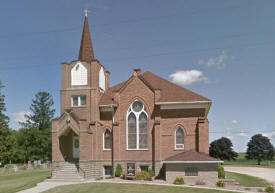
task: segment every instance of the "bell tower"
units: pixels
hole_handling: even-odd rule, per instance
[[[97,59],[95,59],[94,53],[88,20],[88,10],[85,10],[84,24],[82,32],[79,54],[78,60],[74,61],[70,63],[62,63],[62,78],[61,101],[61,113],[68,110],[73,112],[78,118],[82,120],[86,120],[86,124],[80,129],[88,129],[90,122],[96,122],[99,118],[99,112],[98,103],[101,96],[109,87],[109,73],[100,63]]]

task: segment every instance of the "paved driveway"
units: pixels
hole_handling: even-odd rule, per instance
[[[238,173],[245,174],[257,177],[262,178],[266,180],[275,184],[275,169],[268,168],[252,167],[231,167],[225,166],[225,171],[235,172]]]

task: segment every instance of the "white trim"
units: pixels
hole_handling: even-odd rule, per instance
[[[160,105],[160,109],[162,110],[171,109],[192,109],[205,108],[205,110],[208,106],[208,103],[187,103],[185,104],[164,104]]]
[[[100,109],[99,107],[100,112],[110,112],[114,111],[114,107],[117,107],[117,105],[99,105]]]
[[[112,149],[113,148],[106,149],[105,146],[105,132],[108,130],[110,133],[111,135],[111,131],[108,129],[106,129],[103,133],[103,151],[111,151]],[[111,140],[113,139],[112,138],[110,134]],[[112,145],[112,141],[111,142]]]
[[[183,138],[184,136],[184,142],[185,140],[185,133],[183,129],[179,126],[178,126],[175,131],[174,134],[174,149],[177,150],[184,150],[184,143],[182,144],[177,144],[176,141],[176,134],[178,129],[181,129],[183,131],[184,135]],[[183,145],[183,148],[179,148],[175,147],[178,145]]]
[[[149,150],[148,148],[144,149],[140,149],[139,146],[139,116],[144,112],[147,117],[147,124],[148,122],[147,129],[147,146],[149,146],[148,134],[149,132],[149,121],[148,114],[145,109],[145,105],[139,100],[135,100],[130,106],[127,110],[126,119],[126,150],[131,150],[129,151],[136,150]],[[129,149],[128,146],[128,117],[132,112],[135,115],[136,119],[136,149]],[[143,107],[139,112],[135,112],[132,108],[133,103],[137,101],[140,101],[138,102],[142,103]],[[130,111],[129,113],[129,109],[131,109]]]
[[[83,107],[87,106],[87,96],[85,95],[73,95],[71,97],[71,107]],[[77,97],[78,99],[78,105],[76,106],[74,106],[73,101],[73,97]],[[83,97],[85,97],[85,100],[86,104],[85,105],[81,105],[81,97],[85,96]]]
[[[213,101],[191,101],[189,102],[156,102],[155,105],[160,105],[160,109],[162,110],[177,109],[190,109],[205,108],[205,115],[204,117],[206,118],[209,112],[212,102]]]
[[[71,70],[71,85],[74,86],[87,86],[88,84],[88,80],[87,69],[81,62],[77,62]],[[75,68],[79,67],[78,68],[78,69]]]
[[[192,101],[188,102],[158,102],[154,103],[157,105],[160,105],[165,104],[163,105],[168,104],[186,104],[201,103],[212,103],[212,101]]]
[[[162,161],[162,163],[224,163],[224,161]]]

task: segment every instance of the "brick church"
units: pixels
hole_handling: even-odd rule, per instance
[[[110,72],[95,58],[90,34],[87,13],[84,20],[84,25],[78,60],[62,64],[61,113],[60,117],[52,121],[52,179],[85,179],[102,177],[112,175],[117,164],[121,164],[124,172],[127,176],[135,176],[137,171],[152,169],[158,176],[163,170],[165,179],[172,182],[176,176],[181,176],[185,178],[196,176],[198,178],[206,179],[210,177],[217,178],[217,165],[220,161],[209,156],[209,124],[207,116],[211,106],[211,100],[182,87],[176,85],[150,72],[143,72],[139,69],[134,69],[128,80],[111,87],[109,86]]]

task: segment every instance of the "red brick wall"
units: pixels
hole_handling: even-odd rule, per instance
[[[115,112],[115,121],[117,124],[113,127],[114,139],[114,160],[119,161],[160,161],[185,150],[195,150],[208,153],[209,149],[209,126],[208,121],[203,119],[205,109],[160,110],[160,105],[155,105],[155,100],[160,97],[160,91],[153,91],[142,81],[138,78],[136,74],[120,92],[115,94],[115,99],[119,104]],[[112,129],[112,114],[109,112],[99,112],[98,104],[102,94],[98,86],[99,77],[98,74],[101,66],[96,60],[90,64],[83,62],[88,71],[88,85],[72,89],[70,76],[72,68],[76,62],[69,64],[62,64],[62,80],[61,103],[62,113],[66,109],[71,107],[71,95],[87,95],[87,107],[73,108],[73,111],[80,120],[78,129],[80,134],[80,160],[84,161],[93,160],[111,160],[111,151],[103,151],[103,134],[107,128]],[[126,150],[126,116],[128,108],[136,99],[140,100],[146,107],[149,119],[149,133],[148,150]],[[59,125],[53,122],[53,129],[56,133],[53,134],[53,161],[62,161],[62,155],[59,148]],[[183,150],[175,150],[175,131],[179,126],[183,128],[185,135],[185,149]],[[109,75],[105,72],[107,78],[106,85],[108,88],[109,80]]]

